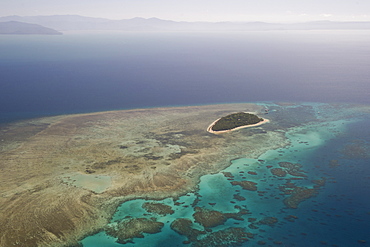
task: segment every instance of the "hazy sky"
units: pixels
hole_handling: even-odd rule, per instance
[[[370,21],[370,0],[1,0],[0,9],[0,16],[17,15],[23,16],[38,15],[73,14],[94,17],[101,17],[113,19],[124,19],[136,17],[141,17],[148,18],[153,17],[181,21],[260,21],[281,22],[323,20],[346,21]]]

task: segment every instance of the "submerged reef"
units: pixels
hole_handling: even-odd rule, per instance
[[[245,209],[241,208],[238,206],[234,206],[240,211],[236,213],[223,213],[219,211],[206,209],[207,208],[196,207],[194,208],[195,212],[193,215],[193,217],[197,223],[201,225],[205,228],[210,228],[218,226],[223,224],[230,218],[237,220],[243,221],[244,219],[241,217],[249,212]]]
[[[245,233],[245,228],[235,228],[231,227],[226,229],[214,232],[208,235],[200,240],[196,242],[191,246],[196,247],[204,247],[215,246],[224,247],[237,246],[244,242],[248,241],[248,236],[250,236],[246,231]]]
[[[279,220],[275,217],[265,217],[259,221],[258,220],[258,224],[265,225],[274,226],[278,221]]]
[[[284,203],[287,207],[292,208],[298,208],[298,205],[302,202],[314,196],[318,193],[316,189],[313,189],[301,187],[296,187],[291,191],[289,192],[291,195],[283,200]]]
[[[290,162],[279,162],[279,166],[286,169],[283,171],[285,171],[289,174],[293,176],[302,177],[306,177],[303,170],[301,170],[302,166],[301,164],[294,164]]]
[[[218,211],[203,209],[205,208],[196,207],[193,216],[196,222],[200,224],[204,227],[207,228],[211,228],[225,223],[227,219],[226,215]]]
[[[231,227],[221,230],[215,232],[211,232],[201,231],[194,228],[194,225],[191,220],[182,218],[178,218],[171,225],[171,229],[182,235],[186,236],[189,240],[182,242],[185,244],[191,244],[192,247],[215,246],[235,246],[239,245],[244,242],[248,241],[248,238],[253,238],[253,234],[246,232],[246,228],[237,228]]]
[[[240,243],[246,241],[246,236],[252,237],[252,234],[245,232],[243,228],[228,228],[214,233],[212,228],[224,225],[228,219],[232,219],[242,221],[244,220],[243,215],[249,214],[247,210],[237,206],[234,207],[240,211],[236,213],[225,213],[200,207],[194,207],[195,213],[193,214],[194,222],[190,219],[182,218],[175,219],[170,225],[171,229],[180,234],[187,237],[185,244],[192,243],[194,244],[191,246],[233,246],[233,244]],[[229,237],[225,238],[224,234],[228,234],[232,234]]]
[[[144,202],[142,206],[147,212],[154,213],[161,215],[173,214],[174,212],[174,210],[172,210],[171,206],[159,203],[148,202]]]
[[[146,218],[129,218],[123,220],[116,224],[114,223],[106,227],[105,230],[108,235],[118,238],[117,242],[123,244],[133,241],[133,238],[142,238],[144,237],[143,233],[148,233],[152,234],[160,232],[165,223],[157,222],[155,218],[148,219]]]
[[[194,242],[198,240],[198,236],[207,232],[203,231],[193,228],[195,227],[193,223],[190,219],[184,218],[178,218],[172,222],[170,226],[172,230],[173,230],[181,235],[186,236],[188,239],[189,240],[184,243],[187,243]]]
[[[253,191],[257,191],[257,183],[250,181],[246,181],[247,180],[243,181],[235,181],[229,182],[234,186],[238,185],[240,186],[245,190]]]
[[[344,147],[341,151],[341,152],[345,157],[349,159],[354,158],[370,159],[370,142],[358,139],[356,139],[344,146]]]
[[[287,173],[284,169],[280,168],[273,168],[270,170],[273,175],[280,177],[284,177],[288,174]]]

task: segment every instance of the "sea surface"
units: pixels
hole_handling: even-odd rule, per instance
[[[269,116],[279,118],[278,114],[284,112],[284,117],[295,119],[295,125],[286,126],[285,133],[292,144],[284,148],[268,151],[257,159],[244,158],[230,161],[230,167],[218,173],[203,176],[197,190],[176,199],[170,198],[154,202],[172,206],[173,214],[162,215],[148,212],[142,207],[144,203],[153,201],[140,199],[129,201],[122,204],[112,218],[109,226],[113,226],[129,216],[133,218],[155,218],[164,225],[160,232],[154,234],[144,233],[143,238],[135,238],[123,245],[103,230],[80,241],[84,247],[113,246],[186,246],[187,237],[172,230],[171,223],[177,218],[187,218],[194,222],[193,228],[202,230],[201,226],[193,220],[197,207],[224,213],[248,212],[239,219],[231,218],[199,237],[201,239],[213,232],[239,227],[254,235],[241,246],[369,246],[370,242],[370,124],[369,112],[351,112],[353,104],[370,105],[370,31],[278,31],[231,33],[114,33],[110,32],[92,33],[80,33],[68,32],[61,36],[0,36],[0,123],[5,124],[15,121],[44,116],[121,109],[242,102],[256,102],[269,108]],[[289,197],[289,191],[297,188],[314,189],[315,194],[301,200],[297,208],[288,207],[284,200]],[[288,175],[281,177],[274,175],[270,170],[283,167],[281,161],[299,165],[304,177]],[[258,191],[243,190],[241,186],[230,183],[246,180],[257,183]],[[212,238],[205,246],[232,246],[232,240]],[[308,122],[299,109],[309,109],[317,114],[318,121]],[[291,106],[276,102],[298,102]]]
[[[19,119],[58,114],[101,111],[105,110],[165,106],[265,101],[324,102],[347,102],[370,103],[370,44],[370,31],[275,31],[253,32],[203,33],[164,33],[118,32],[84,33],[65,32],[63,36],[11,35],[0,35],[0,122],[7,122]]]

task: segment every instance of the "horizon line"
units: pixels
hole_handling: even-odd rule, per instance
[[[68,17],[66,16],[77,17],[88,18],[105,20],[110,21],[116,21],[129,20],[138,19],[149,20],[154,19],[158,20],[175,22],[184,23],[256,23],[279,24],[290,24],[309,23],[320,22],[343,23],[369,23],[370,21],[350,20],[346,20],[342,21],[336,20],[322,19],[303,21],[284,21],[280,22],[276,21],[276,22],[258,20],[244,21],[226,21],[228,20],[220,21],[185,21],[166,19],[159,18],[154,16],[152,17],[144,17],[138,16],[130,18],[114,19],[112,19],[104,17],[97,17],[89,16],[74,14],[57,14],[51,15],[53,14],[49,15],[14,15],[0,16],[0,18],[14,17],[18,17],[22,18],[27,17],[44,17],[63,16]]]

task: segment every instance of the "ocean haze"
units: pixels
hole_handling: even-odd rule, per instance
[[[317,0],[303,0],[298,2],[293,0],[279,1],[270,0],[260,1],[252,1],[236,0],[231,3],[228,1],[212,1],[208,0],[200,1],[179,1],[159,0],[154,2],[146,0],[138,1],[126,1],[108,0],[103,2],[99,0],[81,1],[64,0],[62,4],[53,1],[39,0],[28,1],[24,0],[15,1],[7,0],[3,0],[0,15],[4,16],[15,14],[25,16],[33,15],[68,14],[75,14],[116,19],[131,18],[138,16],[149,18],[155,16],[159,18],[181,21],[270,21],[276,22],[283,21],[293,22],[296,21],[308,21],[325,19],[341,21],[352,20],[360,21],[365,20],[369,21],[369,13],[370,5],[368,1],[360,1],[344,0],[340,1],[326,0],[325,2]]]
[[[250,22],[230,22],[225,21],[221,22],[190,22],[166,20],[155,18],[144,18],[138,17],[127,19],[115,20],[104,18],[98,18],[75,15],[61,15],[39,16],[8,16],[0,17],[0,22],[15,21],[36,24],[62,31],[81,30],[115,30],[140,32],[145,31],[156,32],[160,31],[181,32],[199,31],[208,32],[212,31],[225,32],[235,31],[278,30],[370,30],[370,22],[352,21],[341,22],[329,21],[318,21],[290,23],[281,23],[275,22],[271,23],[258,21]]]
[[[118,32],[84,33],[68,32],[61,36],[29,36],[25,37],[11,36],[1,36],[0,47],[2,55],[0,59],[0,110],[3,122],[12,119],[14,114],[26,113],[40,115],[160,106],[238,102],[269,101],[304,101],[369,103],[369,83],[370,73],[368,69],[370,61],[369,31],[267,31],[263,32],[246,32],[176,33]]]

